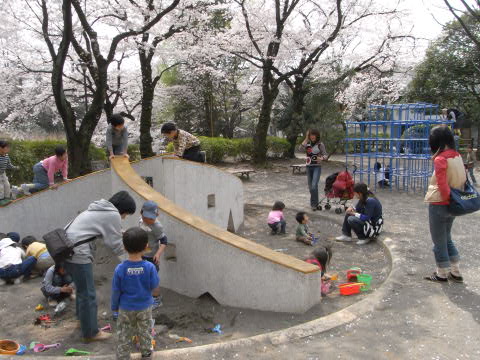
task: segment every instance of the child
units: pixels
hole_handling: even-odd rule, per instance
[[[14,284],[20,284],[24,278],[28,278],[37,261],[34,256],[26,257],[24,251],[14,242],[11,239],[7,238],[5,234],[0,234],[0,257],[0,285],[5,285],[9,281],[13,281]]]
[[[57,264],[50,267],[46,272],[42,285],[41,290],[48,302],[49,306],[54,307],[60,302],[72,296],[74,291],[73,285],[73,281],[70,275],[67,274],[63,264]]]
[[[6,174],[6,170],[19,169],[12,164],[8,154],[10,150],[10,144],[6,141],[0,140],[0,200],[7,199],[7,200],[11,199],[12,194],[11,191],[9,180]]]
[[[172,122],[168,122],[163,124],[161,129],[161,133],[166,136],[169,141],[173,141],[175,155],[184,159],[197,162],[206,162],[205,153],[201,151],[200,144],[200,140],[193,135],[183,130],[177,129],[176,125]]]
[[[273,206],[273,207],[268,216],[267,222],[272,231],[271,232],[272,235],[277,235],[280,226],[280,234],[286,234],[286,223],[283,212],[285,208],[285,204],[280,201],[276,201]]]
[[[128,259],[117,266],[114,275],[112,285],[111,310],[118,313],[118,336],[117,359],[130,359],[130,347],[132,339],[132,334],[138,336],[142,358],[150,358],[152,351],[152,306],[153,302],[152,291],[159,286],[159,278],[154,265],[147,261],[141,259],[148,245],[148,235],[146,231],[138,227],[134,227],[127,230],[123,235],[123,244],[128,254]]]
[[[322,280],[329,280],[329,276],[326,276],[327,268],[329,266],[333,253],[329,246],[320,246],[313,251],[305,261],[312,264],[319,266],[321,268],[321,272]]]
[[[148,233],[148,244],[147,251],[142,258],[154,264],[158,273],[159,268],[158,264],[159,264],[161,256],[165,250],[168,243],[167,237],[164,233],[162,224],[157,220],[158,214],[158,205],[153,201],[146,201],[143,206],[141,212],[141,217],[138,225]],[[159,288],[153,291],[154,301],[155,306],[159,306],[161,303]]]
[[[128,157],[128,130],[125,124],[125,120],[121,114],[113,114],[109,120],[110,124],[107,128],[106,135],[106,145],[109,157],[111,159],[118,155],[123,155],[124,157]]]
[[[27,236],[22,239],[21,244],[22,247],[26,253],[26,256],[34,256],[37,260],[36,264],[35,269],[41,274],[45,273],[53,264],[54,266],[54,261],[51,257],[48,251],[45,243],[41,243],[37,241],[35,237],[31,236]]]
[[[309,232],[309,228],[308,225],[309,219],[306,213],[304,212],[300,212],[296,214],[296,219],[299,225],[297,226],[296,235],[296,240],[300,242],[302,242],[308,245],[312,245],[314,241],[314,237],[312,233]]]
[[[376,181],[380,188],[387,187],[389,186],[389,183],[386,177],[385,171],[384,171],[380,162],[376,162],[374,166],[374,172],[376,176]]]
[[[58,146],[54,149],[56,154],[43,160],[34,165],[33,170],[34,176],[33,183],[29,184],[22,184],[21,187],[22,192],[26,195],[43,190],[49,187],[54,190],[59,186],[55,184],[55,173],[61,171],[64,182],[68,180],[68,156],[66,150],[63,146]]]
[[[467,169],[473,184],[476,186],[478,184],[474,175],[475,161],[475,154],[473,153],[473,149],[471,145],[469,145],[467,149],[467,154],[466,159],[465,166]]]

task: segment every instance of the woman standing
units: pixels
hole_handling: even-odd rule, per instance
[[[306,159],[308,183],[310,194],[310,204],[313,211],[316,211],[319,202],[318,185],[321,174],[321,162],[327,158],[327,155],[324,144],[320,140],[320,134],[318,130],[314,129],[307,131],[306,137],[301,146],[306,150]]]
[[[451,230],[455,217],[449,213],[448,206],[450,202],[450,188],[463,189],[466,182],[466,175],[461,155],[455,149],[455,142],[453,133],[447,126],[437,126],[430,131],[429,143],[433,154],[434,172],[431,178],[427,193],[425,197],[425,202],[429,203],[429,223],[432,240],[434,244],[433,250],[437,267],[436,272],[429,276],[425,277],[426,280],[437,282],[447,282],[449,279],[456,282],[463,282],[459,267],[459,255],[451,236]]]

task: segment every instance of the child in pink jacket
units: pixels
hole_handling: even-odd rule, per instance
[[[285,208],[285,204],[280,201],[276,201],[273,206],[272,211],[270,211],[268,217],[267,222],[272,231],[271,230],[271,234],[274,235],[278,233],[282,234],[286,234],[286,223],[283,212]]]

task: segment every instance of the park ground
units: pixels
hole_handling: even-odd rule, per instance
[[[480,214],[459,218],[455,221],[453,235],[461,254],[465,285],[458,284],[440,285],[427,282],[421,278],[434,270],[431,239],[429,235],[427,209],[420,194],[409,194],[381,190],[376,193],[383,205],[386,222],[384,237],[392,238],[402,258],[400,265],[400,279],[395,281],[385,297],[372,311],[365,314],[352,323],[317,335],[280,345],[264,344],[254,346],[180,357],[191,359],[442,359],[480,359],[480,294],[479,279],[480,251],[478,245],[480,230]],[[355,297],[340,297],[334,292],[317,307],[303,315],[264,313],[221,307],[212,298],[190,299],[164,290],[164,305],[157,313],[158,322],[172,326],[171,333],[191,337],[194,341],[193,346],[213,342],[220,342],[287,327],[332,313],[369,295],[365,294]],[[297,209],[308,209],[309,199],[305,175],[292,175],[290,168],[293,161],[274,161],[267,169],[258,169],[251,179],[244,181],[245,199],[245,224],[240,234],[275,249],[302,258],[309,254],[310,248],[293,240],[294,216]],[[63,341],[62,350],[71,346],[92,351],[96,354],[112,354],[114,340],[105,345],[81,345],[71,311],[59,324],[48,329],[32,325],[36,314],[33,308],[41,299],[38,290],[40,278],[16,288],[9,286],[9,291],[1,290],[1,302],[2,332],[25,343],[29,341]],[[388,275],[390,264],[383,248],[377,242],[361,247],[352,244],[335,244],[331,271],[342,273],[350,266],[360,266],[374,276],[373,292],[379,287]],[[269,208],[277,200],[285,201],[289,235],[271,237],[263,223]],[[339,233],[342,216],[326,211],[312,214],[312,228],[319,232],[323,244]],[[99,313],[102,325],[111,322],[108,311],[109,278],[102,273],[96,280],[100,306]],[[321,188],[328,174],[341,170],[343,165],[339,156],[323,166]],[[176,345],[164,334],[158,337],[158,350],[175,348],[186,344]],[[203,331],[217,323],[222,324],[226,334],[219,336]],[[61,355],[61,351],[51,350],[47,355]],[[245,164],[224,166],[244,168]]]

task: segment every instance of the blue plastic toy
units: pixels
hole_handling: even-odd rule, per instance
[[[221,330],[221,326],[220,324],[216,324],[218,325],[214,325],[216,326],[212,328],[212,332],[215,332],[221,335],[222,333],[223,335],[223,331]]]

